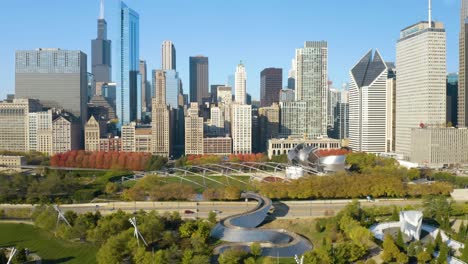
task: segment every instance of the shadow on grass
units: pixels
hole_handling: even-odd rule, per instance
[[[64,258],[54,259],[43,259],[42,262],[44,264],[56,264],[65,263],[75,258],[76,257],[62,257]]]
[[[13,247],[14,247],[19,243],[24,242],[24,240],[16,240],[14,241],[9,241],[9,242],[4,244],[0,244],[0,248]]]
[[[281,202],[275,202],[273,203],[274,209],[274,211],[267,216],[263,222],[262,225],[267,224],[274,221],[275,220],[279,217],[283,217],[287,215],[289,211],[289,206]]]

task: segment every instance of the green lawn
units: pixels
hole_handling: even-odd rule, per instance
[[[46,264],[51,263],[77,263],[75,264],[84,263],[96,263],[96,259],[97,247],[91,244],[74,242],[58,239],[48,232],[31,225],[23,224],[14,224],[0,223],[0,247],[4,247],[11,246],[29,248],[31,252],[37,253],[42,259],[42,263]]]

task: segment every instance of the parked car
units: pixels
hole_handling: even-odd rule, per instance
[[[185,210],[184,213],[187,214],[194,214],[195,212],[191,210]]]
[[[211,211],[217,214],[221,214],[223,212],[219,210],[213,210]]]

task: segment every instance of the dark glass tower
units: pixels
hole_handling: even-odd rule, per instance
[[[92,40],[92,72],[94,76],[96,82],[102,82],[107,83],[111,82],[111,40],[107,40],[107,23],[104,17],[104,5],[103,0],[101,0],[100,15],[98,20],[97,37],[96,39]]]
[[[260,96],[261,106],[264,107],[270,106],[274,103],[279,103],[279,98],[280,92],[282,88],[282,75],[283,73],[281,68],[265,68],[261,73],[261,98]]]
[[[209,99],[209,93],[208,89],[209,83],[208,61],[208,57],[200,56],[190,57],[190,102],[197,102],[200,106]]]

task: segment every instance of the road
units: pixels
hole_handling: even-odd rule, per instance
[[[140,210],[155,210],[161,213],[167,212],[178,211],[184,218],[199,217],[205,218],[211,210],[217,210],[221,211],[218,217],[223,218],[232,215],[241,213],[254,207],[257,202],[159,202],[110,202],[106,203],[98,203],[78,204],[60,205],[61,211],[73,211],[77,213],[94,212],[98,210],[103,214],[109,214],[119,209],[128,212],[132,212]],[[345,207],[352,200],[322,200],[320,201],[294,201],[274,202],[275,211],[273,215],[277,218],[299,218],[320,217],[335,214]],[[394,205],[398,206],[415,205],[421,204],[422,200],[409,200],[396,199],[392,200],[377,200],[373,202],[362,200],[360,204],[364,207],[373,206],[385,206]],[[0,204],[0,209],[6,210],[13,208],[33,209],[33,205],[26,205]],[[186,209],[192,211],[192,214],[185,214]]]

